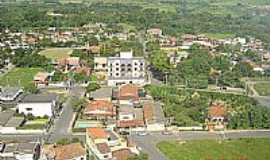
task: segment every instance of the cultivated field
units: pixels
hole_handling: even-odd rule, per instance
[[[182,142],[180,141],[166,142],[162,142],[158,144],[158,148],[167,156],[168,160],[264,160],[269,159],[270,155],[270,138],[256,138],[252,139],[248,139],[228,140],[223,141],[211,140],[198,140]]]
[[[73,50],[69,48],[51,48],[49,49],[44,50],[38,53],[41,55],[43,55],[48,58],[51,59],[55,60],[69,57],[70,53],[71,55]]]

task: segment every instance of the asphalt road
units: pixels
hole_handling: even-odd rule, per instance
[[[160,141],[181,140],[186,140],[207,139],[221,139],[219,140],[226,139],[249,138],[266,137],[270,137],[270,130],[266,131],[241,131],[221,132],[210,132],[202,131],[200,132],[196,131],[192,131],[178,132],[174,133],[171,135],[163,135],[159,132],[153,133],[148,134],[150,135],[143,136],[139,136],[135,134],[131,135],[130,137],[137,145],[141,150],[143,152],[147,153],[149,156],[151,160],[166,160],[166,158],[156,147],[157,143],[162,142]]]
[[[263,106],[270,108],[270,97],[256,96],[252,97],[254,98]]]
[[[71,129],[72,123],[74,117],[74,113],[72,107],[72,98],[70,97],[74,97],[78,98],[82,97],[84,93],[84,89],[80,87],[75,87],[70,90],[70,96],[64,104],[62,112],[59,118],[55,119],[54,124],[50,130],[47,137],[47,141],[50,142],[56,142],[56,141],[65,137],[70,137],[71,133]]]

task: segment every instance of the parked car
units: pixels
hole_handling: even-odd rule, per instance
[[[129,132],[127,131],[120,131],[120,135],[129,135]]]
[[[137,132],[137,135],[141,136],[145,136],[149,134],[148,132],[143,131],[141,132]]]
[[[171,135],[174,134],[170,131],[165,131],[167,130],[163,131],[162,130],[162,135]]]

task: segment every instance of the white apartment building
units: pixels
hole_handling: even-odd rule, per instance
[[[97,75],[104,75],[106,78],[108,86],[116,86],[126,84],[133,84],[142,85],[146,84],[147,79],[145,66],[145,61],[143,57],[133,57],[133,53],[134,52],[131,51],[127,52],[120,52],[120,56],[116,57],[95,57],[94,62],[95,62],[95,66],[94,68]]]
[[[108,60],[108,86],[116,86],[126,84],[133,84],[144,85],[146,82],[145,63],[145,61],[143,57],[133,57],[133,53],[131,52],[120,52],[120,56],[118,57],[109,57]]]

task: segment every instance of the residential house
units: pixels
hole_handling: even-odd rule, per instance
[[[145,102],[143,105],[143,114],[144,122],[146,126],[148,131],[161,131],[165,129],[165,118],[164,113],[162,109],[162,107],[159,103],[149,102]]]
[[[34,95],[28,95],[23,98],[17,105],[16,107],[19,113],[22,113],[26,115],[30,114],[34,116],[48,116],[50,117],[54,115],[56,110],[57,104],[56,106],[57,96],[54,94],[38,94]]]
[[[48,85],[50,76],[51,75],[47,72],[38,72],[34,77],[34,81],[35,85],[41,85],[39,84]]]
[[[171,52],[166,55],[169,57],[169,61],[172,66],[173,64],[175,68],[177,65],[178,64],[185,59],[188,58],[188,57],[190,53],[186,52],[187,51],[184,51],[180,52]]]
[[[219,103],[213,103],[209,108],[208,113],[208,117],[207,121],[208,129],[211,130],[221,129],[225,129],[227,120],[227,112],[226,108],[223,104]]]
[[[8,102],[15,101],[23,92],[24,91],[20,88],[16,87],[7,87],[3,88],[0,88],[0,101],[4,102]]]
[[[151,28],[147,30],[147,34],[152,35],[150,36],[161,37],[163,32],[162,31],[160,28]]]
[[[265,53],[263,56],[263,59],[268,62],[270,62],[270,52],[267,52],[269,53]]]
[[[39,143],[35,142],[28,142],[24,143],[9,143],[5,144],[4,148],[3,149],[0,153],[0,159],[8,159],[8,158],[16,160],[37,160],[40,158],[40,154],[41,148]]]
[[[116,126],[120,131],[120,132],[124,131],[128,131],[128,132],[132,130],[140,130],[144,128],[145,126],[144,120],[143,117],[143,109],[141,108],[136,108],[125,105],[120,105],[118,112],[118,118]]]
[[[78,69],[81,65],[80,58],[78,57],[67,57],[69,58],[64,58],[59,60],[58,63],[58,68],[61,69],[62,69],[66,72],[70,71],[71,70],[76,70],[77,67]]]
[[[120,52],[120,56],[118,57],[108,57],[107,61],[108,79],[108,86],[116,86],[126,84],[135,84],[142,85],[146,84],[146,76],[145,61],[143,57],[133,57],[133,55],[132,51],[130,52]]]
[[[95,74],[99,77],[97,78],[103,79],[107,79],[108,72],[107,61],[107,57],[95,57],[94,60],[94,68]]]
[[[109,134],[107,133],[105,129],[101,128],[88,128],[86,131],[86,145],[90,155],[94,157],[98,160],[108,160],[112,159],[112,153],[108,143],[109,138]]]
[[[88,51],[92,54],[99,55],[101,51],[101,46],[95,45],[89,46],[89,45],[88,43],[86,47]]]
[[[57,146],[51,145],[45,146],[43,150],[42,160],[87,160],[87,154],[85,148],[79,143],[70,143],[72,144],[62,145]]]
[[[129,160],[127,159],[134,156],[137,154],[135,154],[128,148],[122,148],[124,149],[117,150],[112,152],[112,153],[114,160]]]
[[[139,87],[137,85],[131,84],[127,84],[119,87],[118,96],[118,100],[120,105],[129,105],[133,106],[134,105],[138,105],[139,103]]]
[[[86,107],[84,111],[84,115],[91,119],[100,120],[114,119],[116,116],[116,108],[110,101],[102,100],[93,100],[95,101],[90,101]]]

